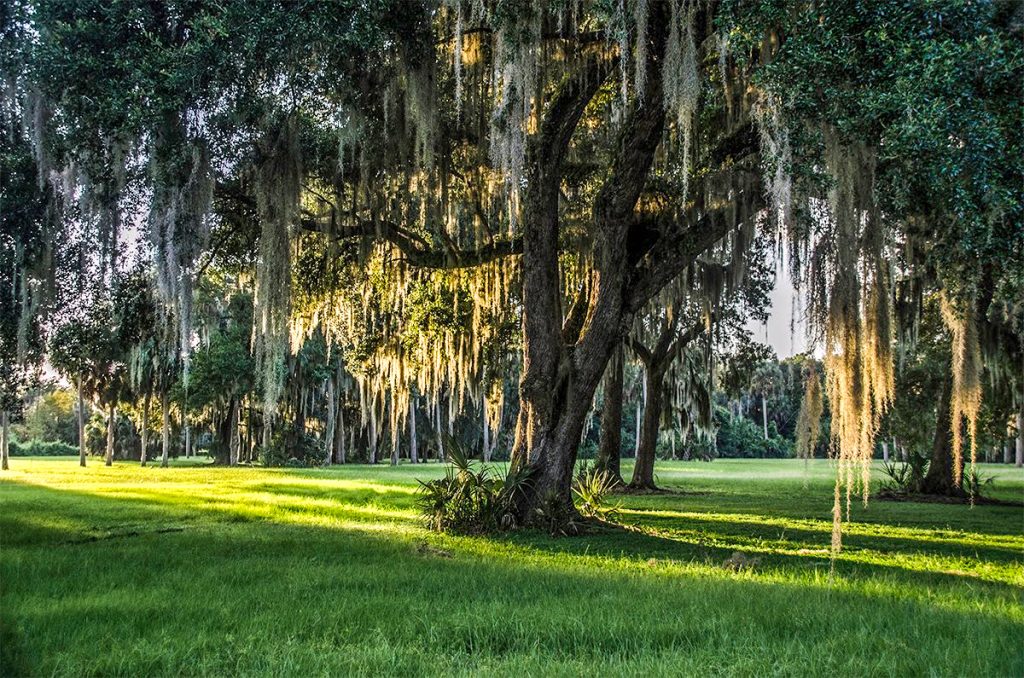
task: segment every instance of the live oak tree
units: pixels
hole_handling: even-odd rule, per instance
[[[525,522],[542,500],[572,511],[569,485],[581,433],[606,366],[646,304],[702,256],[745,249],[750,226],[759,221],[786,240],[816,338],[824,348],[834,452],[839,460],[835,516],[866,469],[880,420],[893,397],[894,325],[911,325],[922,285],[946,292],[954,341],[952,416],[975,420],[979,352],[1020,356],[1021,317],[1020,76],[1020,10],[1009,3],[876,4],[667,0],[639,2],[352,2],[170,3],[140,6],[94,2],[13,4],[13,26],[32,25],[34,38],[4,44],[13,106],[24,112],[41,175],[51,186],[70,185],[86,237],[101,242],[98,259],[114,271],[127,196],[147,194],[150,244],[162,293],[179,324],[183,368],[188,371],[192,292],[211,229],[259,225],[253,340],[266,424],[277,417],[289,354],[316,331],[364,351],[360,390],[363,418],[397,436],[415,392],[431,404],[491,403],[508,349],[523,351],[512,467],[530,472],[517,509]],[[429,343],[399,342],[398,326],[422,304],[448,296],[454,314]],[[326,275],[297,292],[306,249],[320,249],[351,276]],[[505,330],[511,317],[521,336],[512,342]]]

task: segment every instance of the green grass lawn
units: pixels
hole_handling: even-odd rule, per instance
[[[827,461],[812,464],[806,476],[802,461],[659,462],[659,482],[678,493],[621,497],[619,520],[633,528],[558,539],[531,531],[486,539],[429,534],[420,526],[414,507],[417,479],[438,475],[441,466],[354,466],[324,470],[236,469],[178,466],[142,469],[129,463],[79,469],[76,459],[14,459],[0,484],[0,608],[4,624],[3,655],[38,675],[284,675],[419,674],[584,675],[1024,675],[1024,508],[1010,506],[881,502],[855,506],[833,577],[829,566],[831,471]],[[1024,500],[1024,471],[987,465],[1002,498]],[[759,561],[753,570],[734,572],[721,566],[735,550]],[[18,675],[9,664],[2,675]]]

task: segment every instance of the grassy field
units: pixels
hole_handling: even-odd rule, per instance
[[[414,506],[417,479],[440,474],[439,465],[290,470],[177,467],[142,469],[126,463],[80,469],[74,459],[15,459],[0,483],[0,608],[3,620],[4,674],[75,675],[440,675],[487,673],[507,675],[795,675],[1022,676],[1024,668],[1024,509],[1011,506],[969,506],[875,501],[855,506],[833,577],[828,560],[832,477],[828,464],[781,460],[659,463],[659,481],[675,494],[621,497],[620,521],[632,528],[559,539],[528,532],[487,539],[435,535],[420,528]],[[1001,497],[1024,500],[1024,471],[988,465]],[[737,550],[756,563],[739,573],[722,566]]]

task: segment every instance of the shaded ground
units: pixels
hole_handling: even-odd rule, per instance
[[[0,484],[0,646],[27,671],[44,675],[232,675],[449,674],[821,675],[1024,675],[1024,510],[1018,507],[872,502],[866,509],[855,504],[833,577],[829,573],[831,486],[829,465],[784,460],[659,463],[659,484],[682,492],[617,498],[625,530],[603,530],[581,538],[554,539],[532,531],[493,539],[448,537],[424,532],[414,512],[416,480],[441,473],[438,465],[294,470],[199,468],[77,467],[77,460],[15,460]],[[1024,471],[989,466],[999,497],[1020,500],[1024,494]],[[758,565],[738,573],[721,566],[737,550]]]

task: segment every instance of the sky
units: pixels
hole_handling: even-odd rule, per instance
[[[800,303],[789,274],[788,265],[781,261],[776,271],[775,285],[770,295],[771,306],[767,323],[748,320],[747,327],[756,341],[767,344],[774,349],[780,360],[807,351],[806,328],[801,318]]]

